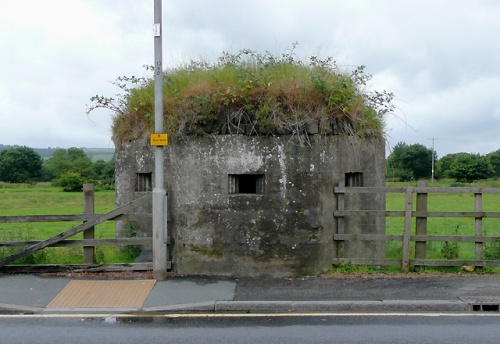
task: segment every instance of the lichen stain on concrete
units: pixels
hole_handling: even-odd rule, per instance
[[[280,171],[280,176],[281,178],[279,179],[280,185],[280,190],[281,196],[283,200],[286,199],[287,180],[286,167],[285,160],[286,158],[284,154],[283,146],[279,144],[276,148],[277,148],[278,152],[278,159]]]
[[[175,245],[171,248],[174,270],[179,273],[243,276],[286,276],[303,274],[316,275],[330,268],[336,253],[332,238],[336,230],[333,218],[336,202],[333,192],[334,186],[344,182],[346,172],[362,172],[364,186],[383,186],[385,171],[385,144],[382,140],[313,135],[309,137],[310,145],[298,145],[290,142],[290,137],[252,137],[237,135],[221,135],[211,137],[201,136],[172,142],[165,150],[165,183],[167,187],[169,212],[168,231]],[[154,165],[152,150],[144,140],[117,146],[117,197],[123,205],[137,196],[134,191],[135,174],[144,169],[151,169]],[[228,177],[232,174],[264,174],[264,193],[230,194]],[[381,234],[385,232],[385,225],[367,220],[361,223],[349,222],[350,230]],[[346,201],[366,207],[385,203],[385,199],[363,199],[355,197]],[[377,243],[370,243],[373,247],[351,245],[344,251],[373,253],[378,251]],[[150,232],[149,223],[138,223],[144,233]]]

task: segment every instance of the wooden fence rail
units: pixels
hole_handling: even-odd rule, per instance
[[[146,216],[143,214],[136,217],[130,213],[134,208],[141,204],[142,198],[124,206],[115,209],[105,214],[94,214],[94,192],[92,184],[84,184],[84,214],[64,215],[39,215],[17,216],[0,216],[0,223],[20,223],[45,222],[83,221],[83,223],[66,231],[44,240],[18,241],[8,241],[0,242],[0,249],[5,248],[22,248],[22,250],[0,260],[0,270],[8,264],[38,251],[47,247],[61,247],[78,246],[83,247],[83,264],[77,265],[80,270],[86,266],[91,269],[95,269],[95,246],[147,245],[151,245],[152,241],[151,237],[114,238],[104,239],[95,239],[94,226],[106,221],[113,220],[136,219]],[[122,264],[123,270],[150,270],[152,267],[152,263],[147,263],[143,264]],[[70,237],[83,231],[83,239],[77,240],[66,240]],[[120,264],[111,264],[109,270],[114,271],[120,270]],[[99,270],[106,270],[102,266]],[[25,266],[21,270],[26,270]]]
[[[425,266],[460,266],[467,265],[479,267],[488,266],[500,266],[500,260],[483,260],[483,243],[500,243],[500,236],[483,236],[483,218],[500,218],[500,212],[483,212],[482,207],[482,195],[487,194],[500,194],[500,188],[448,187],[428,187],[426,182],[420,182],[416,187],[336,187],[334,191],[337,198],[337,210],[333,213],[337,226],[337,232],[334,236],[334,241],[341,242],[350,240],[373,241],[402,241],[401,259],[387,259],[348,257],[342,257],[334,259],[334,264],[344,263],[374,265],[400,265],[402,272],[408,272],[410,265],[415,266],[415,270],[419,271]],[[367,234],[346,234],[343,221],[345,216],[363,216],[404,217],[404,224],[401,235]],[[346,210],[344,196],[348,194],[362,194],[365,193],[405,193],[405,211],[366,210]],[[426,259],[426,244],[431,241],[452,242],[475,242],[475,259],[471,260],[452,259],[448,260],[436,260]],[[432,212],[427,210],[428,196],[432,193],[461,194],[474,194],[474,211]],[[456,235],[452,236],[446,235],[427,235],[427,218],[473,218],[475,232],[473,236]],[[410,255],[412,242],[415,242],[415,258],[411,259]],[[412,218],[416,218],[415,225],[415,234],[412,234]],[[414,194],[416,197],[416,210],[413,209]]]

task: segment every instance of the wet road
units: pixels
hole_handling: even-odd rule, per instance
[[[54,344],[83,343],[146,343],[150,344],[161,343],[352,343],[474,343],[499,343],[500,333],[500,316],[481,314],[483,315],[413,316],[296,316],[188,317],[151,317],[147,318],[125,317],[90,318],[84,317],[18,317],[0,316],[0,343],[50,343]]]

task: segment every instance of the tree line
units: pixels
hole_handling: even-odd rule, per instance
[[[434,178],[439,179],[445,178],[454,179],[458,182],[471,182],[500,176],[500,149],[485,155],[464,152],[448,154],[438,159],[436,152],[420,144],[415,144],[409,145],[403,142],[399,142],[394,147],[387,159],[387,175],[388,179],[398,181],[407,181],[423,179],[430,179],[432,176],[432,162],[434,153]]]
[[[50,158],[45,160],[32,148],[24,146],[0,151],[0,181],[10,183],[24,183],[51,182],[67,191],[81,191],[83,183],[92,183],[101,188],[114,188],[114,179],[115,163],[114,158],[108,162],[101,160],[94,162],[87,156],[82,148],[56,149]],[[432,175],[432,162],[434,153],[434,178],[439,179],[445,178],[454,179],[458,182],[472,182],[477,180],[500,177],[500,149],[485,155],[461,152],[446,155],[438,159],[436,152],[420,144],[409,145],[403,142],[398,142],[387,159],[387,179],[397,181],[407,181],[423,179],[430,179]]]
[[[60,148],[55,150],[50,158],[45,160],[33,149],[25,146],[17,148],[11,148],[0,151],[0,181],[10,183],[26,183],[51,182],[56,186],[60,186],[66,191],[81,191],[83,183],[93,183],[101,188],[114,188],[114,179],[115,163],[114,158],[108,162],[101,160],[94,162],[87,156],[83,149],[77,148],[70,148],[66,149]]]

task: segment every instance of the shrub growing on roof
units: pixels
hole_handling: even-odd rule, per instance
[[[186,65],[165,71],[163,96],[165,125],[165,131],[172,136],[214,134],[274,135],[289,134],[303,135],[313,133],[341,135],[341,134],[382,137],[384,133],[384,116],[393,110],[393,93],[384,92],[365,92],[365,86],[372,76],[364,72],[365,67],[361,66],[349,72],[339,67],[332,58],[321,59],[316,56],[309,57],[305,62],[297,59],[294,52],[295,44],[292,49],[278,57],[269,53],[261,54],[251,50],[243,50],[235,54],[223,53],[216,62],[192,61]],[[119,77],[114,83],[125,92],[116,99],[99,96],[92,97],[88,112],[98,108],[105,108],[114,112],[113,125],[113,138],[115,142],[136,140],[148,136],[154,130],[154,78]]]

